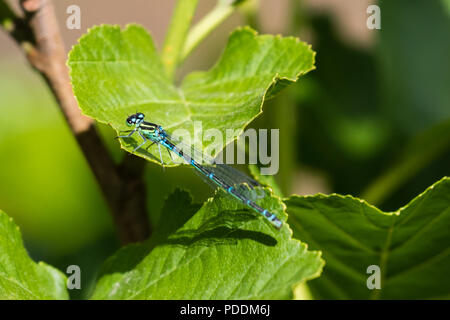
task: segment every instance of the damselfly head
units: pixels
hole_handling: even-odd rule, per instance
[[[143,121],[144,117],[145,117],[143,113],[136,113],[127,117],[126,124],[129,126],[134,126],[138,125]]]

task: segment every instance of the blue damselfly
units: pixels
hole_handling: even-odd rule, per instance
[[[230,195],[250,208],[260,214],[276,228],[280,229],[282,225],[282,221],[278,219],[276,215],[263,208],[257,204],[246,194],[244,184],[251,188],[259,185],[256,181],[250,178],[243,173],[225,164],[216,163],[216,161],[199,151],[191,147],[185,147],[179,139],[171,136],[159,125],[145,121],[145,117],[143,113],[136,113],[126,118],[126,124],[132,128],[127,135],[121,135],[117,138],[128,138],[137,133],[143,140],[133,151],[133,152],[141,148],[148,142],[152,142],[149,146],[157,144],[161,161],[163,165],[161,149],[161,145],[168,150],[170,157],[172,152],[182,158],[185,162],[193,167],[203,177],[213,183],[214,186],[222,189]]]

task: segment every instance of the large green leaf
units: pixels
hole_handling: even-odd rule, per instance
[[[320,252],[308,251],[305,244],[291,238],[292,232],[286,224],[279,232],[256,214],[251,212],[236,201],[226,196],[221,191],[201,206],[192,203],[188,192],[177,191],[167,199],[160,224],[156,229],[156,235],[147,243],[125,247],[108,260],[93,295],[93,299],[259,299],[272,298],[277,299],[291,297],[293,285],[318,276],[323,265]],[[278,198],[266,197],[258,202],[285,220],[284,207]],[[260,188],[257,192],[268,192]]]
[[[146,114],[146,120],[162,125],[166,130],[185,129],[190,133],[191,143],[198,144],[201,139],[194,131],[194,121],[201,121],[203,131],[213,128],[221,131],[224,138],[224,145],[232,141],[238,134],[226,136],[226,128],[239,133],[261,112],[264,99],[273,95],[288,84],[314,68],[314,53],[308,45],[292,37],[285,38],[268,35],[258,35],[251,28],[240,28],[231,34],[227,47],[216,65],[207,72],[196,72],[187,76],[179,87],[172,84],[165,75],[162,63],[151,38],[145,29],[137,25],[129,25],[123,31],[117,26],[102,25],[91,29],[70,52],[68,63],[71,69],[71,76],[74,93],[83,112],[101,122],[108,123],[117,131],[128,129],[125,125],[127,115],[140,111]],[[129,151],[140,141],[135,138],[122,142],[122,147]],[[136,151],[141,156],[153,160],[145,149]],[[151,153],[160,158],[155,145],[147,150]],[[164,154],[164,160],[170,162],[168,155]],[[204,148],[211,142],[204,142]]]
[[[450,268],[450,178],[445,178],[432,186],[404,207],[395,212],[385,213],[361,200],[348,196],[333,195],[299,196],[292,196],[285,201],[289,215],[289,222],[294,230],[294,236],[306,242],[314,249],[321,249],[327,264],[321,277],[308,283],[317,298],[398,299],[450,298],[450,279],[447,274]],[[372,265],[380,266],[381,288],[369,290],[366,284],[369,276],[366,269]]]
[[[18,228],[11,219],[4,212],[0,210],[0,300],[5,299],[68,299],[68,294],[66,287],[66,278],[64,274],[52,267],[42,262],[36,263],[29,257],[24,247],[20,232]]]

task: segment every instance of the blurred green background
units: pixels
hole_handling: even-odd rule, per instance
[[[261,32],[297,36],[311,44],[317,53],[315,70],[265,105],[264,114],[253,123],[253,127],[280,128],[280,171],[276,178],[286,196],[290,194],[338,193],[359,196],[387,211],[399,208],[440,178],[450,173],[450,0],[413,0],[377,1],[355,0],[262,0],[249,2],[214,32],[194,53],[180,70],[179,78],[191,70],[209,68],[218,57],[225,45],[228,35],[236,26],[249,24]],[[0,42],[0,208],[9,214],[21,228],[27,249],[35,260],[43,260],[65,271],[68,265],[78,264],[83,272],[82,291],[71,290],[72,298],[80,298],[88,294],[101,263],[119,247],[105,202],[96,183],[48,89],[40,76],[31,70],[12,40],[2,32]],[[68,51],[89,26],[102,23],[140,23],[150,30],[157,43],[161,46],[174,1],[78,1],[54,1]],[[212,193],[188,168],[170,168],[163,172],[160,166],[149,164],[147,172],[149,213],[152,224],[156,224],[164,200],[172,190],[179,186],[192,191],[196,201],[203,201]],[[82,30],[69,30],[65,27],[66,9],[69,4],[79,4],[82,15]],[[381,6],[381,30],[368,30],[366,26],[366,9],[371,3]],[[101,126],[102,137],[117,161],[125,156],[114,139],[114,134],[107,126]],[[196,21],[213,7],[214,1],[201,1]]]

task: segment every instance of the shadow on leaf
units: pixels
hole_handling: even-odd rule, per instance
[[[238,240],[247,239],[255,241],[267,246],[276,246],[277,240],[269,235],[261,232],[241,229],[242,225],[246,222],[254,220],[258,220],[258,217],[251,213],[244,211],[239,212],[228,210],[222,212],[218,215],[206,220],[199,228],[186,230],[181,230],[166,239],[163,244],[187,246],[193,246],[233,245],[237,244]]]
[[[256,221],[261,224],[265,223],[257,215],[247,210],[225,210],[209,216],[202,216],[202,221],[197,222],[188,220],[200,210],[201,204],[192,203],[192,199],[188,192],[176,189],[168,198],[163,209],[163,216],[153,237],[142,243],[130,245],[121,249],[110,259],[105,264],[99,276],[115,273],[124,273],[133,269],[145,259],[155,247],[166,246],[179,246],[183,248],[192,246],[211,247],[221,245],[235,246],[241,240],[252,240],[260,243],[266,246],[276,246],[277,240],[273,237],[265,233],[257,231],[243,229],[243,226],[249,222]]]

